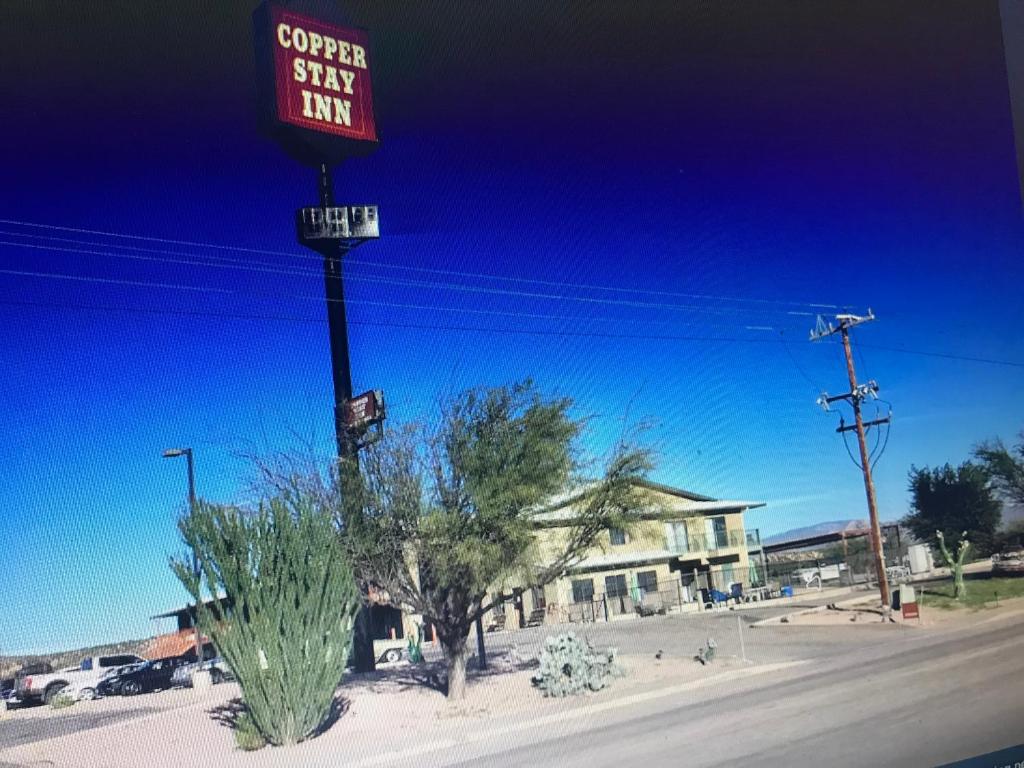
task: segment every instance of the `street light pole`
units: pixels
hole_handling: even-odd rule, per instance
[[[193,452],[189,446],[188,448],[172,449],[164,450],[163,458],[171,458],[185,455],[187,464],[188,496],[188,507],[190,515],[195,512],[196,504]],[[198,601],[195,607],[194,625],[195,635],[195,649],[198,663],[202,661],[202,655],[200,633],[198,622]],[[192,565],[193,575],[199,576],[198,555],[193,547],[192,556]]]

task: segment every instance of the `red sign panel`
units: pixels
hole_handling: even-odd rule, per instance
[[[901,604],[903,619],[918,618],[920,617],[918,603],[914,602]]]
[[[345,411],[346,425],[350,428],[356,429],[373,423],[382,419],[383,400],[380,391],[369,391],[347,401]]]
[[[301,128],[358,141],[377,141],[371,89],[368,37],[365,31],[336,25],[271,4],[269,44],[272,48],[277,121]]]

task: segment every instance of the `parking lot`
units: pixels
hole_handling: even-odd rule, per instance
[[[201,697],[190,688],[177,688],[133,697],[111,697],[81,702],[69,707],[57,709],[42,705],[25,706],[6,712],[0,720],[0,750],[53,738],[167,711],[196,705],[201,702]]]

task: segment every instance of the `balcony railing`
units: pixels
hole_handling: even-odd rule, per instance
[[[714,551],[722,549],[735,548],[742,548],[748,546],[748,534],[742,530],[731,530],[729,531],[717,531],[712,535],[701,534],[688,536],[686,541],[667,541],[667,547],[671,552],[683,554]]]

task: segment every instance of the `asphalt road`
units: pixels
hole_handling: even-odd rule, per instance
[[[13,710],[0,723],[0,750],[85,730],[131,719],[158,711],[158,708],[141,705],[130,709],[108,710],[86,710],[89,701],[72,708],[76,711],[65,710],[67,714],[44,718],[27,716],[28,711]]]
[[[1024,618],[1011,622],[1001,621],[941,635],[877,632],[878,640],[846,648],[846,653],[819,655],[816,661],[783,673],[722,684],[713,690],[687,693],[685,702],[662,698],[596,714],[577,724],[559,724],[511,739],[515,746],[495,753],[494,743],[472,742],[446,755],[420,755],[419,764],[481,765],[497,768],[558,764],[560,768],[640,765],[708,767],[743,766],[934,766],[1024,743],[1024,642]],[[798,628],[779,628],[768,633],[774,638]]]

